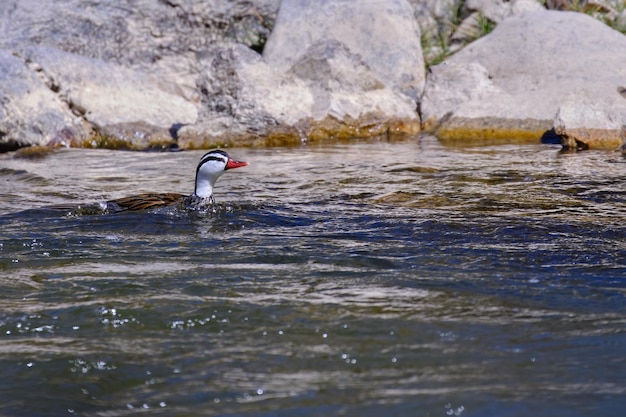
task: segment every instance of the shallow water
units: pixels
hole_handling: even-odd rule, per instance
[[[252,165],[226,173],[218,182],[215,208],[207,212],[161,211],[82,216],[41,208],[50,204],[90,202],[153,191],[191,192],[195,166],[202,152],[142,153],[66,149],[38,159],[0,159],[0,416],[123,416],[135,414],[201,416],[449,416],[623,416],[626,401],[626,159],[613,152],[560,153],[555,146],[444,147],[431,137],[399,142],[372,141],[294,148],[228,150]]]

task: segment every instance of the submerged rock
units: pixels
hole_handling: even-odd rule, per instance
[[[423,126],[445,140],[465,140],[476,137],[486,140],[521,140],[538,143],[544,134],[554,128],[555,132],[564,136],[564,144],[568,145],[574,136],[591,148],[617,148],[616,140],[606,138],[621,135],[621,125],[626,124],[626,100],[619,92],[626,78],[626,37],[587,15],[571,12],[541,11],[507,18],[490,34],[472,43],[440,65],[431,68],[422,102]],[[594,103],[594,111],[576,110],[585,114],[584,121],[572,123],[572,109],[589,107],[589,102]],[[587,135],[580,130],[574,131],[569,126],[576,129],[590,127],[596,133]],[[577,91],[585,100],[572,100]],[[561,113],[555,126],[556,113]]]

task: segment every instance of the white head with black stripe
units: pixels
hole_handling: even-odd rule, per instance
[[[196,173],[195,188],[192,197],[202,199],[212,199],[213,188],[218,178],[227,170],[247,166],[248,162],[239,161],[232,159],[225,151],[219,150],[214,150],[205,154],[201,159],[197,167]]]

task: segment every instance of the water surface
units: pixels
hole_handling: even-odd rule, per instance
[[[200,416],[448,416],[623,416],[626,402],[626,158],[611,152],[560,153],[556,146],[444,147],[430,137],[399,142],[373,141],[290,148],[228,150],[234,157],[251,162],[251,166],[226,173],[218,182],[215,208],[204,213],[171,209],[110,215],[80,215],[41,208],[53,204],[92,202],[147,192],[191,192],[196,164],[203,152],[143,153],[65,149],[35,160],[0,156],[0,416],[124,416],[138,414]]]

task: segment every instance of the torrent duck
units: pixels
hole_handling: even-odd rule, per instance
[[[196,208],[205,206],[214,203],[213,192],[213,188],[218,178],[227,170],[247,166],[247,162],[239,161],[232,158],[223,150],[214,150],[203,155],[198,164],[196,171],[195,186],[193,194],[189,196],[183,194],[173,193],[149,193],[107,201],[107,210],[114,212],[130,210],[141,210],[181,204],[188,208]]]
[[[107,212],[112,213],[159,208],[176,205],[192,209],[205,207],[214,203],[213,188],[218,178],[227,170],[248,166],[247,162],[239,161],[232,158],[223,150],[214,150],[204,154],[197,165],[194,192],[190,195],[175,193],[146,193],[107,201],[99,204],[97,208],[87,206],[79,207],[80,212],[89,213],[93,210],[100,212]],[[57,205],[49,208],[62,209],[76,209],[63,205]]]

